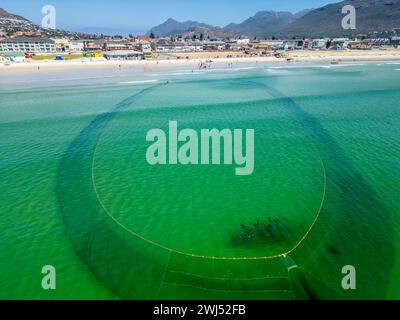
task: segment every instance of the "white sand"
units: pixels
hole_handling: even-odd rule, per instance
[[[102,58],[87,58],[76,60],[54,61],[45,60],[43,61],[31,61],[7,64],[3,62],[0,63],[0,75],[7,75],[24,74],[67,71],[89,69],[104,69],[117,70],[129,67],[143,68],[144,71],[157,67],[158,68],[167,67],[171,68],[175,67],[186,67],[194,69],[198,68],[199,63],[209,59],[216,63],[222,64],[235,63],[242,63],[267,62],[271,63],[276,62],[286,62],[287,57],[291,59],[295,62],[329,62],[334,61],[350,62],[373,61],[400,61],[400,49],[393,49],[389,50],[369,50],[323,51],[299,51],[281,52],[286,58],[266,57],[236,57],[237,53],[233,53],[234,58],[228,58],[227,55],[232,53],[223,52],[211,53],[185,53],[177,54],[174,56],[187,57],[191,59],[177,59],[171,54],[172,58],[168,60],[138,61],[108,61]]]

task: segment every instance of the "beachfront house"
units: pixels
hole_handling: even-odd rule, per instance
[[[251,43],[248,44],[248,46],[249,48],[257,50],[266,50],[270,48],[270,47],[267,43],[259,41]]]
[[[392,37],[390,41],[390,44],[396,48],[400,48],[400,37],[394,36],[396,37]]]
[[[53,38],[52,40],[54,41],[57,53],[58,52],[70,52],[71,48],[71,43],[69,39],[57,38]]]
[[[202,51],[204,50],[203,46],[203,42],[198,40],[194,41],[192,41],[186,42],[185,46],[186,46],[188,52],[197,52]]]
[[[150,43],[142,42],[143,43],[139,43],[138,46],[141,50],[141,51],[146,52],[151,52],[152,50],[151,44]]]
[[[224,41],[212,40],[210,41],[204,41],[202,42],[204,51],[222,51],[226,50],[227,46],[227,45]]]
[[[297,41],[295,40],[285,40],[284,43],[284,50],[295,50],[297,46]]]
[[[94,40],[87,40],[83,41],[84,51],[89,52],[98,52],[103,50],[106,41],[103,39],[96,39]]]
[[[174,42],[167,39],[159,39],[155,44],[155,50],[158,52],[192,52],[203,51],[203,42],[199,41],[190,41],[186,42],[182,41],[176,41]]]
[[[332,50],[342,50],[347,49],[350,41],[349,38],[335,38],[331,40],[331,44],[329,49]]]
[[[329,40],[327,39],[313,39],[312,42],[311,48],[315,50],[323,50],[327,49],[327,45]]]
[[[70,42],[70,52],[73,53],[82,53],[84,50],[84,44],[82,40],[74,40]]]
[[[295,48],[293,49],[297,50],[301,50],[309,48],[310,42],[308,39],[297,39],[293,40],[295,43]]]
[[[104,49],[107,51],[130,50],[134,50],[135,48],[135,44],[132,42],[125,40],[113,40],[111,41],[106,41],[104,44]]]
[[[173,52],[177,51],[177,48],[182,46],[182,44],[180,42],[178,45],[175,43],[167,39],[160,39],[154,44],[156,52]]]
[[[276,41],[274,47],[275,49],[294,50],[301,50],[306,49],[310,47],[310,40],[302,39],[290,39],[292,40]],[[265,41],[267,42],[271,42],[273,43],[274,41]]]
[[[49,38],[39,37],[17,37],[15,38],[8,38],[0,41],[0,53],[8,53],[6,54],[15,53],[32,53],[36,54],[51,53],[56,53],[56,49],[55,42]]]
[[[349,49],[356,50],[369,50],[373,47],[368,39],[360,40],[356,40],[358,39],[351,41],[349,41],[348,46]]]
[[[142,60],[145,58],[143,52],[130,50],[118,50],[116,51],[108,51],[104,53],[104,57],[108,60]]]
[[[147,36],[143,35],[138,35],[135,39],[134,37],[134,42],[137,43],[149,43],[149,44],[153,42],[155,40]]]
[[[391,46],[391,40],[388,38],[371,38],[369,42],[373,48],[383,48]]]
[[[244,51],[248,46],[249,45],[242,42],[237,41],[239,40],[229,40],[231,41],[226,41],[226,49],[232,51]]]
[[[275,50],[283,50],[284,48],[284,40],[263,40],[259,43],[267,45],[270,49]]]

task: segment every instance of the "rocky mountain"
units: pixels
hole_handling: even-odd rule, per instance
[[[28,22],[30,21],[20,16],[16,15],[14,15],[1,8],[0,9],[0,19],[11,19],[15,20],[28,21]]]
[[[227,37],[238,36],[244,36],[262,38],[275,36],[283,38],[302,37],[330,37],[353,36],[363,34],[370,35],[374,33],[380,35],[385,33],[394,29],[400,29],[400,0],[346,0],[341,2],[327,5],[323,7],[315,9],[301,11],[295,14],[288,12],[261,11],[241,23],[231,23],[223,28]],[[176,34],[183,34],[192,32],[199,27],[203,29],[203,34],[207,29],[212,36],[213,34],[212,30],[218,30],[221,35],[221,28],[217,28],[196,22],[188,21],[184,23],[180,23],[170,18],[168,21],[161,25],[152,29],[153,33],[157,36],[166,36]],[[356,7],[357,19],[356,30],[344,30],[342,27],[342,20],[344,16],[341,9],[348,4]]]
[[[298,19],[302,17],[310,12],[314,10],[315,9],[305,9],[303,10],[302,10],[294,14],[295,18]]]
[[[149,35],[153,34],[156,37],[161,37],[172,36],[192,31],[198,28],[213,29],[213,26],[207,24],[189,20],[184,22],[180,22],[170,18],[168,20],[161,24],[153,28],[146,34]]]
[[[4,31],[5,32],[18,32],[16,31],[31,32],[38,31],[39,27],[33,24],[33,23],[26,19],[20,16],[16,15],[14,15],[1,8],[0,9],[0,29]]]
[[[291,23],[302,15],[296,15],[289,12],[263,11],[261,11],[239,24],[232,23],[228,25],[223,29],[234,33],[238,35],[256,37],[261,38],[273,36],[279,29],[286,25]]]
[[[157,37],[163,37],[180,35],[185,36],[196,34],[202,34],[212,38],[231,37],[238,36],[263,37],[271,36],[282,27],[294,21],[310,11],[311,10],[304,10],[298,13],[294,14],[287,12],[261,11],[243,22],[238,24],[232,23],[223,28],[215,27],[207,24],[194,21],[179,22],[171,18],[162,24],[151,29],[147,34],[148,35],[152,34]]]
[[[52,37],[56,37],[81,38],[95,38],[96,36],[88,34],[78,32],[74,32],[62,30],[58,30],[44,29],[25,18],[17,15],[12,14],[1,8],[0,9],[0,31],[6,33],[10,35],[14,34],[18,32],[32,32],[37,33],[43,36]]]
[[[225,29],[217,27],[211,28],[197,27],[199,28],[193,28],[189,30],[181,35],[184,38],[193,38],[206,40],[215,39],[226,39],[235,38],[235,34],[231,32],[225,30]]]
[[[287,25],[281,27],[277,32],[276,36],[287,37],[322,37],[333,36],[337,37],[364,34],[370,34],[375,32],[380,33],[391,30],[395,28],[400,28],[400,0],[347,0],[339,3],[331,4],[311,11],[300,18]],[[355,7],[356,11],[356,30],[344,30],[341,23],[343,18],[342,9],[344,5],[351,5]]]

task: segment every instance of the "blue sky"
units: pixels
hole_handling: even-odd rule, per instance
[[[339,2],[338,0],[215,0],[96,0],[0,0],[0,7],[12,13],[21,15],[39,24],[42,18],[41,9],[45,4],[51,4],[55,6],[57,11],[57,28],[77,31],[132,34],[146,33],[150,28],[163,22],[170,17],[180,21],[189,20],[194,20],[220,26],[224,26],[232,22],[238,23],[253,15],[257,12],[263,10],[287,11],[296,12],[308,8],[316,8],[330,3]]]

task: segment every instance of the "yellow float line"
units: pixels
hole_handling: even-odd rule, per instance
[[[315,225],[320,216],[322,210],[326,195],[327,186],[327,182],[326,169],[323,160],[319,151],[314,141],[312,141],[317,152],[321,163],[324,179],[324,186],[323,193],[319,209],[312,223],[309,228],[296,245],[291,249],[289,251],[274,255],[261,257],[217,257],[194,254],[183,252],[166,246],[146,238],[135,232],[121,223],[120,221],[116,219],[113,215],[107,208],[102,201],[96,186],[94,169],[95,167],[95,160],[100,140],[104,133],[104,130],[100,136],[97,142],[95,149],[93,153],[92,164],[92,182],[93,186],[97,199],[99,203],[102,208],[113,222],[117,224],[118,226],[134,236],[150,244],[170,252],[185,256],[204,259],[215,260],[260,260],[275,259],[287,256],[299,247],[305,240]],[[307,129],[302,125],[305,130]]]

